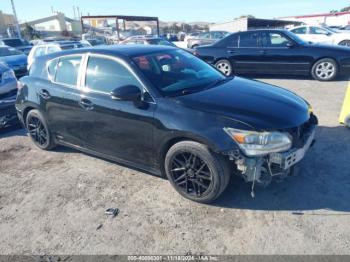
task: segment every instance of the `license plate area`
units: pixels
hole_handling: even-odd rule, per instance
[[[273,163],[280,164],[282,169],[287,169],[299,162],[303,159],[306,153],[310,147],[314,139],[315,134],[315,130],[313,130],[309,136],[309,137],[303,148],[297,149],[295,149],[291,151],[283,153],[276,153],[270,154],[270,161]]]

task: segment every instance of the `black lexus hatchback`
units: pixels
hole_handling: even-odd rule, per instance
[[[33,65],[28,76],[21,78],[16,105],[18,115],[28,131],[30,137],[39,148],[48,150],[59,144],[73,148],[162,176],[166,176],[175,189],[185,197],[198,202],[209,202],[217,198],[226,188],[232,175],[237,174],[253,184],[268,184],[273,176],[291,174],[294,165],[302,159],[314,140],[314,131],[317,121],[307,101],[284,89],[259,82],[236,77],[227,78],[220,72],[196,57],[180,49],[162,46],[134,46],[101,47],[60,52],[38,58]]]

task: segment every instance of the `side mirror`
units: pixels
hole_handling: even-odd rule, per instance
[[[141,90],[137,86],[131,85],[123,85],[125,86],[121,86],[115,89],[111,92],[111,98],[116,100],[131,101],[140,101],[141,99]]]
[[[332,36],[332,34],[333,33],[329,32],[325,35],[330,36]]]
[[[286,47],[291,48],[292,48],[296,45],[292,42],[288,42],[286,45]]]

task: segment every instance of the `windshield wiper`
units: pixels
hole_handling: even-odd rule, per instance
[[[233,79],[233,77],[227,77],[223,79],[219,79],[212,82],[203,89],[204,90],[212,88],[221,84],[229,81]]]

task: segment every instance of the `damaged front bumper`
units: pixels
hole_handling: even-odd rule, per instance
[[[290,175],[293,170],[295,165],[303,159],[306,153],[313,144],[315,140],[315,126],[312,126],[303,136],[303,141],[302,146],[293,148],[285,152],[273,153],[268,154],[263,156],[251,157],[246,157],[238,150],[228,153],[230,160],[234,161],[237,168],[238,173],[244,178],[246,182],[255,182],[264,186],[267,186],[271,181],[274,176],[284,177]]]
[[[19,123],[16,110],[15,107],[15,98],[9,98],[11,99],[1,100],[0,101],[0,128],[4,128],[9,126],[18,124]]]

